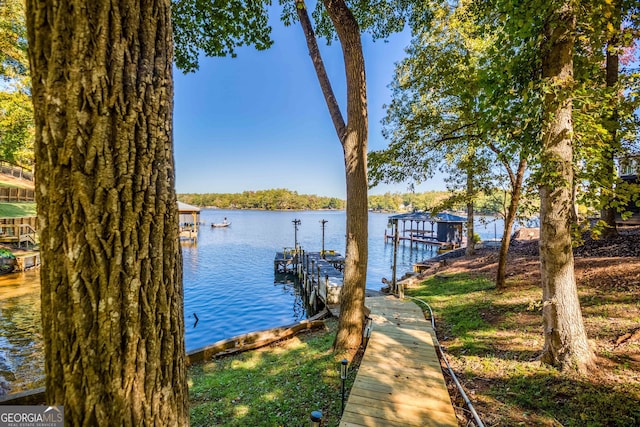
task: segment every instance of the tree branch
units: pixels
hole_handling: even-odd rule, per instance
[[[339,139],[342,143],[344,138],[346,129],[345,122],[336,99],[323,62],[317,43],[315,35],[304,0],[296,0],[296,9],[305,37],[310,55],[331,117]]]
[[[516,184],[516,178],[512,168],[508,161],[504,160],[504,154],[492,143],[488,143],[488,148],[496,154],[498,159],[504,166],[510,179],[511,187],[514,188]]]

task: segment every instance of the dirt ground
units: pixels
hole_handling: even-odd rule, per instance
[[[618,237],[607,240],[596,240],[585,234],[583,244],[574,248],[576,281],[589,341],[596,354],[597,369],[589,374],[589,382],[596,387],[600,384],[614,388],[623,387],[631,381],[636,392],[640,377],[640,285],[640,227],[620,228]],[[540,283],[539,240],[512,241],[508,257],[507,272],[507,288],[502,292],[512,294],[520,289],[524,292],[536,294]],[[497,249],[479,249],[474,256],[449,259],[430,270],[429,274],[440,274],[465,273],[473,275],[482,275],[494,281],[497,268],[498,254]],[[551,424],[523,419],[493,401],[479,397],[478,410],[489,421],[486,425],[567,425],[563,423]],[[492,387],[500,387],[478,374],[469,373],[469,367],[463,356],[453,355],[454,369],[468,372],[462,373],[462,382],[472,396],[482,396]],[[512,323],[523,325],[523,330],[529,329],[540,330],[542,321],[540,313],[525,312],[511,316]],[[527,362],[533,361],[541,353],[543,341],[542,336],[535,333],[527,336],[533,344]],[[503,341],[500,348],[492,348],[493,356],[500,353],[507,356],[516,349]],[[500,315],[487,310],[486,320],[491,321],[500,330]],[[442,343],[447,345],[447,337],[443,337]],[[579,425],[569,421],[568,425]],[[504,380],[496,379],[496,383]]]
[[[640,305],[640,227],[621,228],[617,238],[603,240],[586,237],[583,245],[576,247],[574,253],[576,283],[580,292],[584,294],[589,290],[602,294],[625,293],[635,295]],[[507,280],[513,283],[527,283],[532,284],[540,282],[539,240],[535,239],[526,241],[512,241],[508,255],[507,272]],[[447,266],[438,268],[440,272],[459,273],[463,272],[483,275],[493,279],[497,273],[498,252],[494,249],[479,249],[473,257],[465,257],[449,261]],[[640,342],[640,323],[632,332],[626,331],[615,339],[616,347],[629,340]],[[628,354],[629,359],[640,363],[640,354]]]
[[[604,240],[598,240],[585,236],[584,244],[574,249],[575,269],[576,280],[579,286],[587,286],[591,284],[597,284],[601,290],[637,290],[640,285],[640,227],[620,228],[619,234],[616,238]],[[507,277],[522,280],[540,282],[538,239],[528,240],[512,241],[508,255],[507,272]],[[473,257],[465,257],[449,261],[446,269],[449,273],[460,272],[470,272],[479,273],[494,278],[497,270],[498,252],[494,249],[479,249]]]

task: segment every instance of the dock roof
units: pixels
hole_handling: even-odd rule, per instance
[[[179,212],[182,213],[187,213],[200,212],[200,208],[178,201],[177,203]]]
[[[445,213],[438,213],[433,215],[428,212],[411,212],[413,213],[399,214],[389,216],[389,220],[415,221],[436,222],[461,223],[466,222],[467,218],[452,214],[444,212]]]

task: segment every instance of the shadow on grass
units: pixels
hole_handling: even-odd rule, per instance
[[[309,339],[296,339],[284,346],[276,346],[218,359],[189,368],[191,426],[275,426],[308,425],[310,413],[315,410],[323,411],[324,426],[337,425],[340,417],[340,394],[341,382],[337,364],[331,351],[331,347],[335,334],[332,329]],[[355,373],[351,373],[349,380],[352,384]]]
[[[616,371],[632,372],[616,359],[616,369],[603,365],[589,376],[583,377],[562,373],[535,362],[543,348],[542,317],[537,290],[531,285],[499,291],[494,290],[491,283],[484,283],[471,276],[455,275],[444,280],[431,278],[418,287],[409,291],[412,296],[419,296],[430,304],[435,312],[438,335],[447,339],[444,344],[454,360],[460,375],[467,378],[467,386],[475,389],[490,425],[573,426],[640,426],[640,386],[636,380]],[[605,311],[619,310],[629,299],[623,294],[603,295],[597,294],[592,297],[593,308],[587,303],[585,313],[596,309],[597,304],[609,305]],[[581,296],[589,301],[589,294]]]
[[[510,419],[515,423],[523,425],[553,425],[559,423],[564,426],[640,426],[640,410],[638,389],[626,390],[622,385],[618,388],[603,385],[596,381],[586,379],[572,378],[555,374],[553,370],[548,370],[548,373],[538,373],[530,375],[518,375],[502,378],[498,381],[492,383],[486,393],[505,406],[498,412],[511,414]],[[499,425],[511,425],[503,420]]]
[[[510,360],[534,360],[539,354],[539,350],[523,343],[518,350],[513,351],[514,341],[526,341],[520,332],[505,329],[503,325],[516,323],[529,329],[538,329],[542,323],[541,315],[529,311],[530,302],[494,303],[495,285],[485,278],[466,275],[454,275],[446,278],[431,277],[419,287],[409,290],[407,294],[422,299],[431,305],[434,311],[439,338],[448,342],[443,343],[452,354],[478,355],[489,355]],[[524,319],[525,323],[520,322]]]
[[[412,288],[409,292],[414,296],[449,296],[471,294],[469,293],[484,291],[491,289],[495,289],[495,284],[484,277],[480,276],[465,274],[450,274],[440,275],[436,275],[429,277],[417,288]]]

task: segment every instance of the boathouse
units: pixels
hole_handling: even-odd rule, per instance
[[[180,240],[184,242],[191,242],[195,243],[197,239],[198,230],[200,222],[200,208],[178,201],[179,219]]]
[[[197,226],[200,221],[200,208],[178,201],[179,218],[179,222],[180,226],[189,226],[193,225]]]
[[[385,229],[385,242],[389,239],[393,240],[397,232],[399,241],[405,241],[441,246],[460,247],[463,240],[463,226],[467,220],[466,218],[448,213],[442,213],[432,214],[428,212],[411,212],[413,213],[399,214],[390,216],[388,226],[392,230],[389,232]]]

